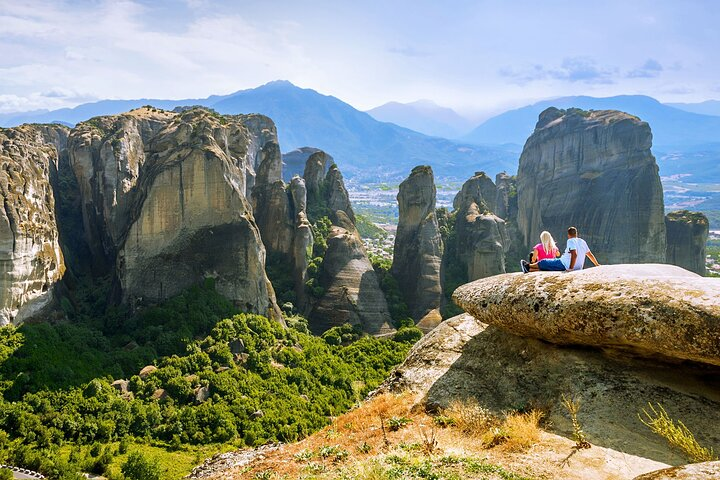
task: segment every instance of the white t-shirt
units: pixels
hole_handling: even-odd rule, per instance
[[[571,260],[571,250],[575,250],[577,255],[576,261],[573,270],[582,270],[584,265],[586,254],[590,251],[588,245],[583,239],[576,237],[568,239],[565,251],[560,259],[567,270],[570,268]]]

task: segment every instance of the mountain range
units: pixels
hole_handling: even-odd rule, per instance
[[[685,148],[691,146],[720,143],[720,116],[715,116],[695,113],[664,104],[651,97],[639,95],[623,95],[619,96],[599,98],[586,96],[571,96],[542,101],[531,105],[505,112],[486,121],[461,138],[468,142],[478,144],[512,144],[523,145],[528,137],[533,131],[539,114],[548,107],[567,108],[574,107],[589,110],[619,110],[637,116],[651,125],[654,147],[661,149]]]
[[[12,126],[24,123],[47,123],[58,122],[71,125],[95,116],[120,113],[146,104],[165,109],[172,109],[178,106],[200,105],[212,108],[221,114],[260,113],[271,117],[277,126],[281,148],[286,152],[306,146],[319,148],[331,154],[347,176],[373,181],[402,179],[414,165],[431,164],[439,176],[463,178],[478,170],[485,170],[492,174],[505,170],[514,171],[519,152],[517,148],[473,145],[425,135],[391,123],[382,122],[334,97],[321,94],[313,90],[298,87],[287,81],[274,81],[256,88],[239,91],[229,95],[209,97],[202,99],[165,100],[161,99],[107,100],[80,105],[69,109],[0,115],[0,126]]]
[[[443,107],[430,100],[419,100],[409,103],[389,102],[380,106],[367,111],[371,116],[380,121],[393,123],[427,135],[448,138],[456,138],[468,132],[473,126],[471,121],[463,117],[450,108]]]

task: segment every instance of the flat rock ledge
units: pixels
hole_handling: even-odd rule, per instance
[[[683,466],[668,468],[651,472],[635,477],[635,480],[683,480],[714,479],[720,479],[720,461],[708,462],[684,465]]]
[[[561,345],[582,345],[619,350],[639,356],[656,357],[671,361],[691,361],[720,367],[720,280],[702,277],[676,266],[660,264],[625,264],[603,266],[570,273],[561,272],[513,273],[485,278],[459,287],[453,294],[454,302],[479,321],[497,326],[516,335],[535,338]]]

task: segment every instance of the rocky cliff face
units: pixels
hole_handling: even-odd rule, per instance
[[[49,308],[55,299],[55,286],[64,274],[65,266],[59,242],[59,236],[55,212],[55,199],[50,179],[52,172],[57,169],[58,153],[57,145],[61,147],[67,137],[67,129],[59,126],[33,126],[25,125],[11,129],[0,129],[0,192],[3,208],[0,214],[0,325],[19,322],[37,315]]]
[[[690,212],[685,210],[668,213],[665,218],[665,222],[667,234],[667,240],[666,263],[676,265],[701,275],[706,275],[705,259],[706,255],[706,244],[709,232],[709,222],[706,216],[699,212]]]
[[[83,200],[83,215],[89,244],[94,254],[101,256],[107,265],[113,265],[123,301],[131,303],[159,301],[176,294],[206,277],[215,277],[217,290],[247,311],[277,316],[274,294],[264,270],[265,252],[246,192],[250,184],[254,185],[256,168],[259,181],[267,185],[280,177],[274,162],[279,156],[274,138],[274,127],[269,119],[258,115],[221,117],[202,109],[189,110],[179,114],[143,108],[121,115],[97,118],[81,124],[71,133],[68,148]]]
[[[663,194],[656,162],[650,150],[652,137],[648,124],[631,115],[616,111],[584,111],[575,109],[563,110],[550,108],[541,113],[534,132],[527,141],[520,159],[518,171],[518,225],[525,245],[530,246],[537,242],[541,231],[548,230],[558,239],[563,238],[567,227],[575,225],[601,263],[665,262],[665,228],[663,206]]]
[[[497,205],[497,190],[495,185],[489,177],[483,172],[478,172],[465,183],[453,202],[456,213],[455,226],[455,247],[453,251],[455,258],[447,258],[448,262],[457,262],[464,266],[467,275],[466,280],[470,281],[498,274],[505,273],[505,254],[509,247],[509,240],[504,221],[493,213]]]
[[[440,307],[442,297],[441,276],[441,262],[443,251],[443,245],[438,226],[435,209],[436,205],[436,191],[432,169],[428,166],[420,166],[414,168],[408,178],[401,183],[397,198],[399,206],[399,221],[394,248],[392,274],[396,278],[414,319],[419,321]]]
[[[338,222],[344,226],[334,225],[327,240],[328,247],[322,267],[321,286],[326,290],[315,306],[311,316],[311,326],[314,332],[321,333],[331,327],[348,323],[360,326],[363,331],[376,335],[390,334],[394,331],[386,300],[380,288],[376,274],[368,258],[361,240],[351,220],[343,211],[338,210]]]

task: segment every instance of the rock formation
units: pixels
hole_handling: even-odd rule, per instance
[[[337,211],[339,226],[334,225],[327,240],[328,247],[323,262],[320,284],[325,292],[313,309],[310,325],[315,333],[321,333],[331,327],[348,323],[360,326],[363,331],[376,335],[390,334],[394,331],[386,300],[380,288],[376,274],[368,258],[361,240],[351,221],[342,210]]]
[[[440,268],[443,251],[443,245],[438,226],[435,209],[436,203],[436,191],[432,169],[428,166],[420,166],[414,168],[408,178],[401,183],[397,198],[399,206],[399,222],[394,247],[394,255],[392,273],[396,280],[414,319],[420,321],[429,314],[436,313],[441,303],[442,293]]]
[[[204,109],[192,109],[179,114],[144,108],[120,115],[97,118],[80,124],[72,131],[68,144],[71,163],[79,183],[83,202],[84,223],[92,251],[113,266],[122,299],[132,304],[163,300],[208,277],[214,277],[218,291],[247,311],[278,317],[273,291],[265,273],[265,250],[246,195],[248,184],[255,184],[255,170],[263,184],[279,179],[277,147],[274,127],[269,119],[258,115],[222,117]]]
[[[503,172],[497,174],[495,182],[496,190],[496,202],[495,214],[499,217],[505,220],[511,219],[516,220],[517,216],[517,193],[516,178]]]
[[[658,470],[637,476],[632,480],[689,480],[712,479],[720,478],[720,461],[705,462],[690,464]]]
[[[706,272],[706,245],[709,232],[709,222],[706,216],[699,212],[690,212],[686,210],[670,212],[665,218],[665,222],[667,234],[667,241],[666,262],[686,269],[704,276]]]
[[[306,162],[303,172],[303,177],[306,183],[308,202],[314,204],[320,202],[322,194],[321,190],[327,169],[333,160],[331,156],[322,151],[316,151],[309,156]]]
[[[548,230],[558,239],[564,239],[567,227],[575,225],[601,263],[621,263],[664,262],[666,245],[662,188],[655,159],[650,151],[652,136],[649,125],[634,116],[616,111],[584,111],[576,109],[562,110],[549,108],[541,113],[534,132],[527,141],[520,158],[517,178],[518,204],[518,225],[526,247],[537,243],[541,230]]]
[[[510,246],[504,220],[493,214],[493,210],[496,206],[496,188],[491,179],[483,172],[478,172],[464,184],[461,190],[456,196],[453,203],[456,217],[454,226],[455,232],[453,249],[448,248],[444,259],[446,264],[455,263],[463,266],[465,274],[462,283],[498,274],[505,273],[505,254]]]
[[[286,153],[282,154],[283,168],[283,180],[289,182],[295,176],[303,176],[305,167],[308,159],[312,154],[321,151],[320,149],[312,147],[302,147]]]
[[[669,447],[666,441],[641,423],[637,415],[652,402],[663,403],[672,417],[681,419],[703,445],[716,445],[720,434],[720,400],[712,371],[690,365],[676,365],[606,353],[598,349],[556,345],[532,338],[517,336],[504,330],[499,326],[484,324],[467,313],[445,321],[418,342],[380,390],[417,392],[428,410],[435,411],[455,401],[474,399],[483,407],[496,414],[523,408],[542,408],[546,413],[545,421],[551,431],[573,440],[573,427],[561,402],[563,395],[581,399],[578,417],[588,441],[595,446],[608,448],[668,464],[680,464],[686,461],[685,457]]]
[[[55,211],[55,199],[50,180],[52,171],[57,168],[58,151],[55,145],[62,145],[67,135],[66,127],[24,125],[16,128],[0,130],[0,194],[4,208],[0,217],[0,325],[19,322],[40,314],[51,306],[55,298],[55,286],[66,270],[60,246]]]
[[[585,345],[612,349],[636,355],[661,358],[678,362],[685,360],[720,366],[720,282],[699,276],[675,266],[656,264],[642,265],[618,265],[604,266],[571,273],[547,272],[532,274],[508,274],[480,280],[460,287],[452,295],[459,306],[479,320],[499,327],[513,334],[536,338],[561,345]]]
[[[340,211],[344,213],[354,225],[355,221],[355,215],[351,206],[348,192],[345,186],[341,172],[335,164],[332,164],[328,170],[324,180],[324,184],[325,200],[327,207],[330,211],[330,217],[333,222],[337,222],[337,212]]]

